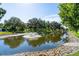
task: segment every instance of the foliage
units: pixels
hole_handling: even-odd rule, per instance
[[[9,20],[5,20],[4,24],[4,28],[11,32],[24,32],[25,28],[26,28],[25,25],[19,18],[15,17],[11,17]]]
[[[29,20],[27,24],[27,29],[28,27],[29,31],[34,32],[38,32],[40,34],[47,34],[53,32],[54,32],[58,29],[60,29],[61,24],[60,24],[56,22],[51,22],[51,24],[48,20],[47,22],[43,20],[37,18],[33,18]]]
[[[63,25],[64,24],[71,29],[75,30],[77,32],[79,29],[79,3],[67,3],[65,4],[59,4],[59,10],[60,10],[59,14],[62,20]]]
[[[29,19],[28,23],[23,23],[19,18],[15,17],[11,17],[9,20],[5,20],[4,24],[1,24],[1,28],[3,28],[10,32],[26,32],[24,31],[28,32],[26,31],[32,32],[36,32],[43,35],[51,33],[55,33],[60,32],[61,26],[62,25],[54,21],[52,22],[47,21],[36,18]]]
[[[0,24],[0,28],[3,28],[3,25],[5,24],[1,23]]]
[[[7,11],[2,8],[0,8],[0,21],[1,19],[5,14],[6,12]],[[0,3],[0,5],[1,5],[1,4]]]
[[[71,31],[69,32],[73,33],[75,36],[79,37],[79,32]]]
[[[79,37],[79,33],[78,31],[75,35],[78,37]]]
[[[32,18],[31,20],[30,18],[27,24],[28,28],[32,31],[37,31],[37,29],[40,29],[41,27],[41,29],[45,27],[45,21],[40,20],[42,19]]]

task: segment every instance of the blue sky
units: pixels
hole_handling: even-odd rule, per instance
[[[59,11],[58,8],[58,4],[50,3],[40,3],[34,4],[30,3],[29,5],[29,3],[25,4],[21,3],[3,3],[0,7],[4,8],[7,12],[0,22],[4,22],[5,18],[7,20],[11,18],[13,16],[20,18],[23,22],[27,22],[28,20],[29,19],[34,17],[41,18],[48,21],[52,21],[52,19],[55,20],[59,21],[60,20],[58,15],[57,15]],[[50,19],[49,20],[49,18],[50,18]]]

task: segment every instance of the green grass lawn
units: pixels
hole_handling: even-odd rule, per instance
[[[14,33],[11,32],[0,32],[0,35],[12,34]]]
[[[79,38],[79,32],[71,31],[69,32],[71,32],[76,36]]]
[[[77,52],[76,53],[67,55],[68,56],[79,56],[79,51]]]

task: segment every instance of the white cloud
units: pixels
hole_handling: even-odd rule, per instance
[[[51,21],[55,21],[59,23],[61,22],[61,20],[59,16],[60,15],[55,14],[53,15],[49,15],[41,18],[44,20],[51,22]]]
[[[54,15],[50,15],[43,17],[41,17],[42,20],[49,21],[50,22],[55,21],[59,23],[61,22],[61,20],[59,16],[60,15],[55,14]],[[27,19],[26,22],[27,23],[29,19],[35,18],[33,17],[30,16],[30,17],[25,18]],[[38,17],[37,16],[37,18],[38,18]]]

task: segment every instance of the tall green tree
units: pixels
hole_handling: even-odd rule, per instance
[[[33,19],[29,19],[28,24],[27,22],[28,27],[34,29],[35,30],[39,28],[40,30],[40,28],[44,28],[45,26],[45,21],[42,20],[37,18],[31,18]]]
[[[5,14],[6,12],[6,10],[0,7],[0,21]],[[0,4],[1,6],[1,2]]]
[[[45,21],[41,19],[36,18],[32,18],[31,20],[30,18],[27,24],[27,28],[28,26],[29,31],[34,32],[38,32],[40,34],[46,34],[51,33],[56,31],[56,29],[60,29],[61,24],[57,23],[58,22],[53,22]]]
[[[4,25],[4,29],[5,27],[8,31],[15,32],[24,32],[25,28],[26,28],[25,23],[20,20],[20,19],[16,17],[12,17],[8,20],[5,20]]]
[[[63,4],[59,4],[59,10],[60,10],[59,14],[61,18],[63,24],[70,28],[71,29],[77,32],[79,29],[79,3],[67,3]]]

